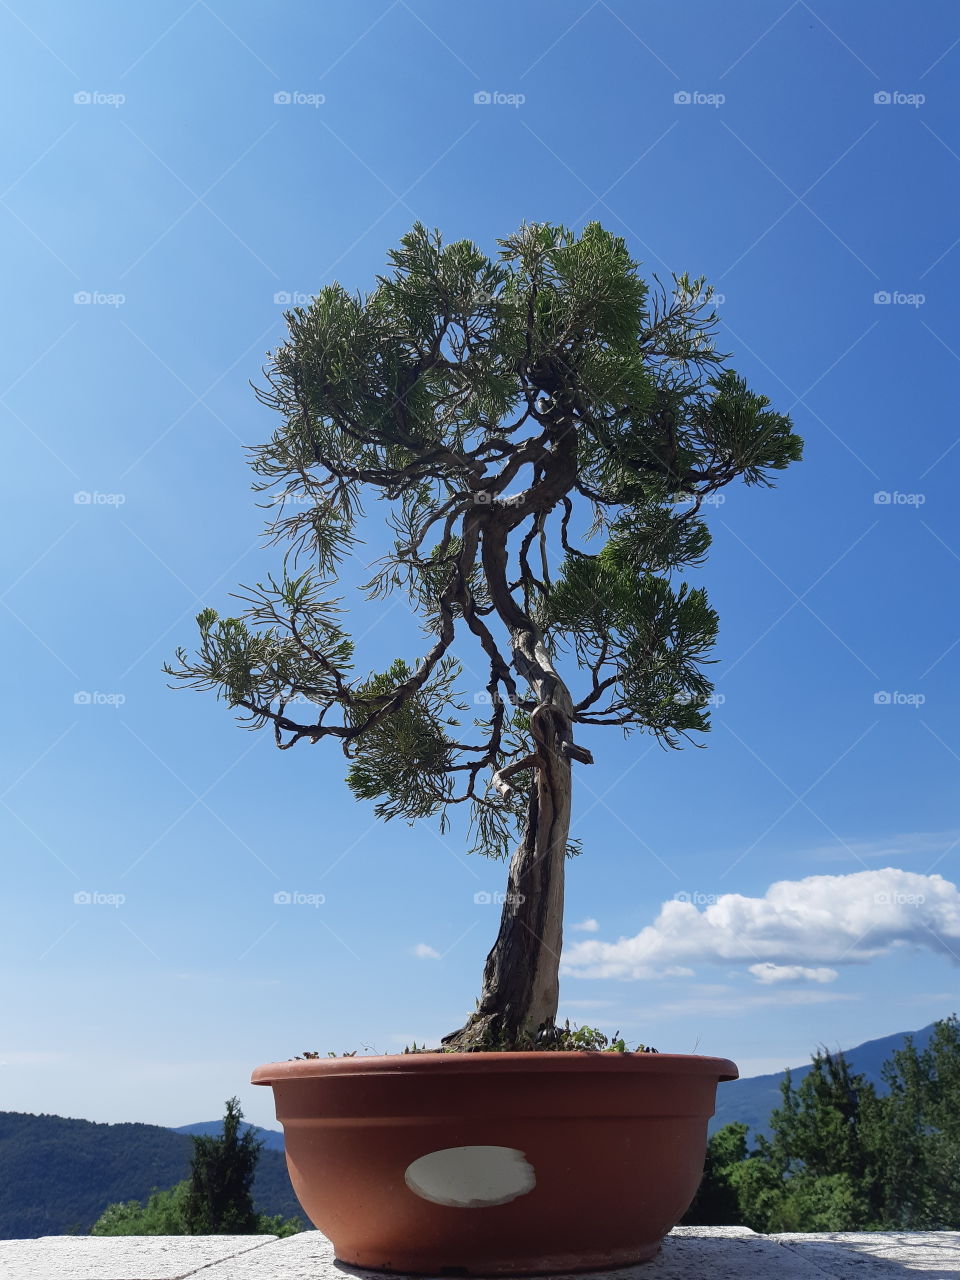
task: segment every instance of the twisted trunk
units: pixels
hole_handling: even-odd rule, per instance
[[[531,487],[510,504],[480,507],[463,526],[480,530],[482,569],[494,608],[512,635],[512,667],[529,686],[535,706],[530,716],[531,754],[492,780],[504,792],[510,772],[534,769],[523,837],[511,861],[498,938],[487,958],[478,1008],[462,1028],[442,1038],[447,1049],[511,1048],[554,1027],[558,1007],[565,864],[571,815],[572,759],[592,763],[591,753],[573,744],[573,703],[567,687],[560,678],[533,618],[518,604],[507,582],[507,542],[510,532],[531,515],[546,514],[570,491],[577,475],[577,437],[571,407],[558,388],[549,386],[543,375],[537,385],[556,393],[550,412],[541,416],[546,428],[534,459],[538,473]],[[498,482],[500,492],[513,474],[507,470]]]
[[[442,1038],[447,1049],[475,1049],[513,1045],[554,1026],[559,1001],[559,966],[562,943],[565,861],[570,825],[572,772],[570,755],[572,706],[565,686],[553,675],[549,695],[531,715],[535,774],[530,787],[523,838],[512,857],[498,935],[486,961],[478,1006],[463,1028]]]

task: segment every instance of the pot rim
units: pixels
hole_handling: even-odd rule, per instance
[[[380,1075],[482,1074],[628,1072],[656,1075],[713,1077],[719,1082],[739,1079],[739,1069],[730,1059],[700,1055],[634,1052],[620,1053],[594,1050],[534,1051],[515,1052],[434,1052],[283,1061],[264,1064],[253,1069],[250,1083],[269,1086],[277,1082],[343,1075]]]

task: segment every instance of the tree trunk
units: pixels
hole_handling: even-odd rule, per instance
[[[477,1009],[462,1028],[442,1038],[447,1049],[509,1048],[554,1026],[559,1000],[559,966],[562,943],[565,862],[570,825],[572,769],[568,751],[572,736],[570,697],[561,681],[553,678],[548,702],[542,702],[530,717],[536,764],[530,791],[523,837],[511,861],[498,937],[486,960],[482,992]]]

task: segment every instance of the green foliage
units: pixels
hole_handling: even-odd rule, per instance
[[[729,367],[715,345],[716,318],[706,280],[677,274],[668,285],[644,280],[624,241],[593,222],[578,235],[560,225],[528,224],[501,241],[495,258],[465,240],[448,243],[418,223],[403,237],[371,294],[352,295],[336,282],[287,314],[288,338],[272,355],[258,397],[281,417],[272,439],[250,451],[256,489],[268,495],[268,539],[287,548],[283,574],[238,595],[244,606],[237,618],[201,611],[196,655],[179,648],[168,675],[191,687],[215,690],[252,729],[272,725],[278,746],[335,737],[348,757],[348,785],[383,818],[446,818],[452,805],[466,803],[478,851],[506,855],[523,825],[535,772],[517,770],[512,788],[495,785],[496,774],[531,755],[530,712],[557,687],[552,655],[573,651],[573,723],[649,731],[670,748],[707,729],[711,684],[703,673],[718,625],[704,593],[679,576],[704,560],[711,538],[700,512],[713,493],[735,480],[762,486],[802,453],[791,423]],[[374,600],[403,590],[421,621],[431,648],[417,661],[398,657],[387,672],[358,672],[334,585],[371,496],[394,536],[364,590]],[[479,690],[457,687],[480,657],[489,709],[461,734],[450,732]],[[474,653],[458,662],[453,646],[467,639]],[[299,556],[310,556],[311,570],[295,572]],[[593,534],[601,539],[590,554],[582,544]]]
[[[299,1217],[285,1218],[282,1214],[266,1215],[260,1214],[258,1218],[258,1222],[256,1234],[268,1234],[283,1238],[301,1233],[304,1229],[302,1222]]]
[[[919,1053],[908,1036],[906,1047],[893,1053],[882,1069],[887,1092],[881,1096],[863,1076],[852,1072],[842,1054],[815,1053],[810,1071],[795,1088],[788,1072],[782,1087],[782,1104],[771,1115],[771,1139],[760,1137],[752,1151],[747,1150],[747,1125],[729,1124],[710,1138],[703,1181],[685,1222],[693,1224],[745,1224],[759,1231],[957,1230],[960,1226],[960,1022],[953,1016],[937,1023],[928,1047]]]
[[[624,543],[612,540],[596,558],[573,557],[565,561],[560,579],[546,600],[545,611],[548,626],[571,644],[584,666],[602,657],[616,669],[616,699],[627,728],[633,723],[651,731],[671,746],[677,745],[676,733],[709,728],[709,717],[703,709],[714,687],[698,669],[715,638],[718,620],[702,589],[674,588],[667,579],[648,572],[639,577]]]
[[[108,1205],[90,1231],[90,1235],[107,1236],[128,1235],[132,1236],[153,1235],[167,1236],[197,1234],[188,1227],[187,1208],[191,1185],[190,1179],[185,1179],[166,1191],[155,1191],[148,1199],[146,1205],[134,1200]],[[266,1234],[284,1237],[299,1233],[303,1228],[299,1217],[286,1218],[281,1214],[257,1214],[253,1234]]]
[[[190,1186],[189,1179],[185,1179],[167,1190],[153,1192],[145,1205],[136,1200],[110,1204],[90,1230],[90,1234],[100,1236],[135,1235],[179,1235],[188,1234],[185,1219],[185,1208]]]
[[[252,1234],[258,1230],[258,1216],[253,1207],[252,1188],[254,1174],[262,1145],[249,1129],[242,1130],[242,1113],[237,1098],[227,1100],[221,1136],[193,1136],[194,1151],[188,1188],[183,1208],[183,1215],[189,1234]]]
[[[739,1223],[740,1205],[736,1176],[747,1157],[747,1143],[748,1125],[740,1123],[731,1123],[716,1132],[710,1139],[707,1149],[703,1176],[696,1196],[685,1217],[684,1222],[700,1225],[735,1225]]]
[[[435,677],[388,716],[379,721],[358,738],[347,778],[348,785],[359,799],[386,797],[374,806],[377,817],[388,818],[400,815],[415,819],[441,812],[452,791],[451,767],[454,752],[445,728],[453,722],[447,713],[460,705],[452,700],[452,687],[461,670],[453,661],[441,663]],[[414,674],[405,662],[398,658],[385,673],[374,675],[358,689],[350,714],[355,723],[365,720],[377,704],[377,700],[412,678]]]

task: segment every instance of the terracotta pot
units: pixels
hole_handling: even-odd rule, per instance
[[[700,1056],[569,1052],[425,1054],[280,1062],[256,1068],[252,1083],[273,1086],[277,1117],[284,1127],[287,1161],[294,1189],[311,1222],[332,1240],[338,1260],[358,1267],[435,1275],[493,1275],[603,1268],[649,1260],[692,1202],[704,1165],[707,1121],[714,1111],[717,1082],[738,1078],[737,1066],[725,1059]]]

